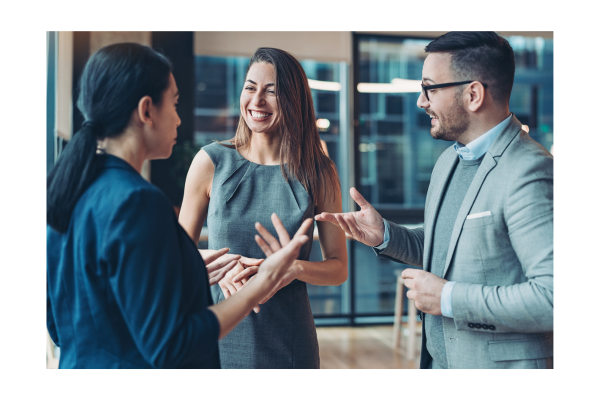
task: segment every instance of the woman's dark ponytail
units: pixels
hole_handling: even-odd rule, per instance
[[[101,154],[97,154],[97,141],[102,138],[119,136],[128,125],[133,111],[137,108],[140,99],[145,96],[150,96],[155,104],[160,103],[164,90],[168,88],[171,64],[165,57],[146,46],[132,43],[122,43],[105,47],[96,52],[87,62],[79,84],[79,95],[77,106],[87,120],[68,143],[47,178],[47,223],[54,229],[62,233],[68,229],[70,218],[80,197],[97,177],[103,162]]]
[[[84,125],[73,137],[66,147],[47,178],[47,223],[55,229],[62,232],[66,231],[69,223],[70,216],[79,198],[95,178],[98,170],[98,158],[96,154],[97,140],[92,127]]]

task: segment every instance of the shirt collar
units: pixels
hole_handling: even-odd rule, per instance
[[[464,160],[476,160],[482,157],[487,151],[496,138],[509,124],[512,117],[512,112],[507,118],[491,129],[468,144],[466,146],[456,141],[453,146],[460,158]]]

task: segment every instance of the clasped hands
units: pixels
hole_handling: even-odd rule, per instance
[[[210,280],[210,284],[218,283],[226,299],[241,290],[256,277],[258,270],[264,259],[258,259],[245,257],[233,254],[226,254],[229,249],[225,248],[220,250],[211,256],[211,259],[215,259],[214,264],[206,265],[210,275],[211,268],[220,270],[219,275],[215,274],[213,279]],[[257,222],[255,226],[260,235],[256,235],[255,240],[267,257],[274,253],[289,242],[290,238],[283,224],[276,214],[272,214],[271,219],[274,226],[279,236],[281,243],[269,233],[266,228]],[[274,289],[264,298],[258,303],[264,304],[279,290],[294,280],[300,272],[300,266],[294,262],[293,263],[278,282]],[[259,305],[253,308],[257,314],[260,310]],[[218,252],[219,256],[214,258]]]
[[[350,194],[359,207],[361,211],[345,213],[322,213],[315,216],[315,220],[329,222],[339,227],[349,236],[358,241],[372,247],[383,244],[385,232],[385,226],[383,218],[372,206],[355,188],[350,188]],[[441,295],[444,284],[448,281],[426,271],[409,268],[403,271],[401,276],[405,281],[405,285],[409,290],[406,297],[415,301],[415,306],[423,312],[435,315],[441,315]]]

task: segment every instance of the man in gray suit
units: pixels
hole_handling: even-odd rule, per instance
[[[515,70],[513,51],[507,41],[492,32],[450,32],[435,39],[424,49],[428,54],[423,67],[422,92],[416,104],[431,116],[431,135],[436,139],[456,142],[439,157],[433,170],[425,204],[424,228],[409,229],[387,221],[352,187],[350,194],[361,208],[359,212],[339,214],[322,213],[315,219],[334,223],[356,239],[373,247],[378,256],[420,267],[424,269],[405,269],[402,274],[409,289],[407,295],[421,312],[423,323],[421,368],[552,368],[553,352],[553,158],[543,147],[531,138],[508,108]]]

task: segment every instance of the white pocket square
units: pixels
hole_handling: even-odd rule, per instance
[[[468,215],[466,219],[474,219],[492,215],[490,211],[486,211],[477,213],[474,214]]]

